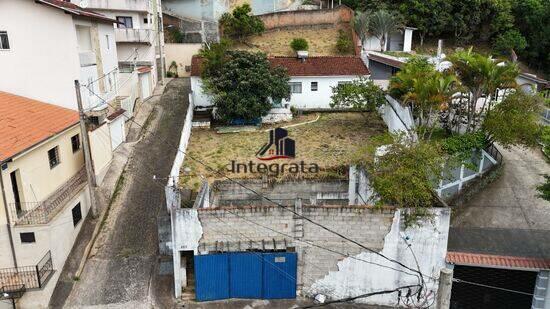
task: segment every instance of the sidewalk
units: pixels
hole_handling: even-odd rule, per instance
[[[141,128],[135,124],[132,120],[126,121],[127,131],[127,141],[120,145],[113,153],[113,158],[109,168],[102,182],[98,188],[97,194],[99,217],[94,219],[89,213],[60,274],[53,293],[50,300],[49,306],[55,308],[59,308],[63,306],[71,291],[76,280],[75,275],[84,262],[83,258],[92,239],[102,216],[105,212],[116,189],[117,183],[125,168],[128,161],[132,155],[135,146],[139,141]],[[145,123],[152,111],[154,107],[160,100],[160,96],[169,80],[166,80],[164,86],[157,86],[152,97],[138,106],[134,117],[134,121],[140,124]]]

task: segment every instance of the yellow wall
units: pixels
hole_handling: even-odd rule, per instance
[[[178,67],[178,73],[179,77],[190,76],[190,72],[185,72],[185,66],[191,66],[191,59],[193,55],[197,54],[199,50],[202,46],[201,44],[182,44],[168,43],[165,44],[166,64],[166,70],[168,71],[172,62],[175,61]]]
[[[90,147],[94,165],[94,170],[96,175],[96,179],[98,186],[102,181],[104,176],[107,171],[113,156],[112,151],[111,144],[111,140],[109,126],[106,122],[100,127],[93,131],[89,132],[90,143]]]

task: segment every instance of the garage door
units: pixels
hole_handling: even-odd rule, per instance
[[[274,253],[247,252],[231,253],[200,255],[194,257],[196,298],[200,301],[217,300],[231,298],[266,299],[290,299],[296,297],[297,254],[288,252]]]
[[[125,141],[124,119],[124,117],[122,116],[117,118],[109,124],[109,126],[111,137],[111,145],[113,150],[114,150],[121,144]]]
[[[148,73],[143,73],[139,75],[139,77],[141,88],[141,95],[142,99],[145,99],[151,96],[151,91],[150,76],[150,72],[146,72]]]

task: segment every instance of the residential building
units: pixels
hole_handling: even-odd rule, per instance
[[[118,68],[118,58],[114,26],[115,20],[93,11],[82,8],[72,3],[58,0],[8,0],[0,2],[0,32],[3,36],[0,54],[0,90],[74,110],[78,110],[75,86],[75,80],[80,81],[83,107],[93,123],[94,130],[90,134],[90,146],[92,151],[95,171],[100,184],[112,158],[112,151],[124,141],[124,122],[120,116],[119,107],[133,106],[132,102],[121,103],[118,90],[122,85]],[[25,27],[21,26],[21,20],[25,20]]]
[[[321,57],[310,57],[301,59],[296,57],[270,57],[268,59],[272,66],[285,68],[290,76],[291,96],[289,100],[283,100],[278,102],[274,102],[274,107],[279,107],[288,109],[291,107],[307,110],[330,109],[331,97],[333,88],[338,86],[338,84],[351,82],[360,78],[369,78],[370,72],[360,57],[323,56]],[[212,104],[209,97],[203,93],[202,86],[202,81],[200,75],[200,65],[201,59],[196,56],[192,59],[191,76],[191,86],[194,105],[200,107],[211,106]]]
[[[394,51],[411,52],[412,48],[412,42],[413,32],[418,28],[410,27],[404,27],[389,34],[387,39],[386,39],[384,51]],[[368,51],[381,51],[380,39],[374,36],[370,36],[362,42],[361,41],[363,50]]]
[[[164,44],[164,36],[162,32],[162,17],[161,0],[137,0],[133,1],[121,0],[108,1],[96,0],[86,1],[86,7],[102,14],[109,18],[117,21],[113,23],[118,61],[121,72],[128,73],[132,72],[136,66],[141,69],[138,73],[139,77],[139,85],[140,89],[139,94],[142,100],[151,96],[154,87],[161,78],[163,73],[162,62],[164,55],[161,56],[161,51]],[[79,0],[71,0],[72,3],[79,4],[83,2]]]
[[[5,92],[0,92],[0,183],[2,196],[0,200],[0,285],[3,293],[20,292],[28,291],[18,302],[22,307],[29,308],[41,307],[47,304],[66,259],[71,250],[90,207],[90,197],[87,182],[82,145],[82,134],[79,124],[79,113],[73,110]],[[2,302],[0,308],[8,305]]]

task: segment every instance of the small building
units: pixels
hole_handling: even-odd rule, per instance
[[[389,34],[387,39],[386,39],[384,51],[393,51],[412,52],[412,43],[413,31],[417,29],[412,27],[403,27],[403,28],[393,32]],[[370,36],[362,42],[362,49],[366,51],[381,51],[380,40],[374,36]]]
[[[0,287],[6,292],[28,291],[18,303],[25,308],[36,308],[48,303],[60,273],[82,226],[90,207],[90,197],[87,182],[78,112],[65,108],[0,91],[0,191],[2,195],[0,200]]]
[[[274,107],[288,109],[292,107],[305,110],[315,110],[330,109],[331,97],[334,88],[343,83],[347,83],[362,78],[369,78],[371,72],[359,57],[343,56],[321,56],[319,57],[310,57],[302,59],[295,57],[269,57],[268,59],[273,67],[281,67],[285,68],[290,76],[290,81],[291,95],[290,100],[274,101]],[[194,56],[192,61],[191,74],[191,85],[193,101],[195,106],[202,107],[212,106],[210,99],[202,90],[202,80],[200,76],[201,71],[200,66],[201,60],[198,56]]]
[[[550,82],[542,78],[541,78],[534,74],[523,72],[522,71],[516,79],[516,84],[524,91],[531,93],[535,93],[539,92],[546,91],[549,86],[550,86]]]

